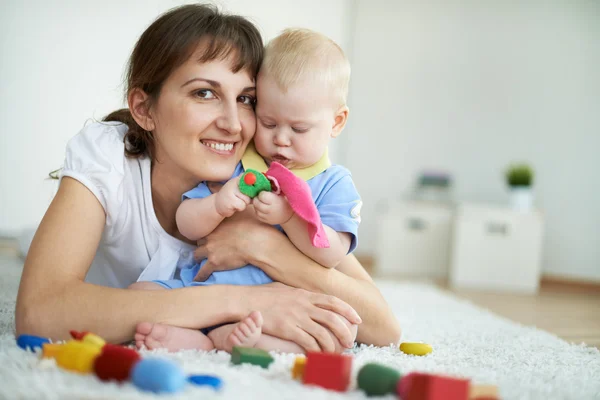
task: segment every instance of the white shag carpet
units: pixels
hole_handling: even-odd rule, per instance
[[[579,345],[570,344],[544,331],[522,326],[492,314],[425,284],[378,281],[379,286],[403,326],[403,341],[422,341],[434,345],[433,353],[425,357],[408,356],[391,347],[386,348],[358,347],[353,350],[355,358],[353,369],[354,379],[362,363],[376,362],[397,368],[403,373],[414,371],[425,371],[471,378],[474,382],[499,385],[501,399],[600,399],[600,353],[598,349]],[[37,355],[23,351],[15,345],[13,315],[21,264],[10,258],[0,256],[0,377],[0,399],[261,399],[366,399],[362,392],[356,389],[356,379],[352,381],[350,391],[342,394],[303,385],[291,379],[290,370],[294,355],[275,355],[276,360],[267,371],[253,365],[232,366],[226,353],[207,353],[192,351],[184,351],[174,354],[159,352],[144,352],[144,356],[152,355],[170,358],[180,364],[188,374],[214,374],[224,379],[224,388],[219,392],[188,385],[185,390],[175,395],[157,395],[141,392],[130,384],[103,383],[92,375],[83,376],[61,370],[50,360],[40,361]]]

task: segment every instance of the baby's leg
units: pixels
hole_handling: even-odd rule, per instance
[[[231,352],[234,346],[250,347],[254,347],[261,337],[263,320],[262,316],[260,312],[254,311],[237,323],[224,325],[217,328],[208,333],[208,337],[212,340],[216,349]]]
[[[184,328],[161,324],[157,324],[148,322],[143,322],[136,325],[135,342],[138,349],[144,345],[149,349],[165,348],[171,351],[177,351],[183,349],[187,349],[212,350],[214,347],[212,341],[205,335],[198,330]],[[129,286],[129,289],[138,290],[163,290],[165,288],[158,284],[151,282],[137,282]]]

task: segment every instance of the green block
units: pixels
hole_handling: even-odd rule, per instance
[[[260,192],[265,191],[271,191],[271,184],[264,174],[258,171],[252,169],[248,169],[241,177],[239,183],[239,188],[241,192],[251,198],[256,197]],[[250,185],[247,184],[244,179],[247,174],[252,174],[256,177],[256,181],[254,184]]]
[[[361,390],[365,391],[368,396],[382,396],[390,393],[395,394],[397,383],[401,377],[401,374],[397,371],[391,368],[377,364],[371,363],[363,366],[360,370],[357,378],[358,386]]]
[[[231,361],[234,365],[244,364],[244,363],[261,366],[263,368],[267,368],[274,360],[271,355],[267,352],[263,350],[255,348],[250,348],[234,346],[232,350]]]

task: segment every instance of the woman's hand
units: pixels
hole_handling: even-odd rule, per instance
[[[237,269],[249,264],[250,246],[260,246],[260,243],[263,238],[262,233],[273,228],[256,220],[254,216],[255,212],[253,206],[248,206],[245,211],[236,213],[230,218],[226,219],[219,224],[215,230],[205,238],[197,242],[199,246],[193,255],[198,262],[204,259],[209,259],[202,267],[194,280],[202,282],[206,280],[213,272],[218,271]]]
[[[344,347],[351,348],[354,343],[354,338],[348,326],[341,317],[345,317],[351,324],[359,324],[363,322],[354,309],[343,301],[333,296],[310,292],[302,289],[298,289],[279,283],[249,287],[251,291],[247,301],[251,302],[249,307],[262,313],[264,319],[263,332],[277,337],[295,342],[307,351],[321,351],[332,352],[336,349],[331,332]]]

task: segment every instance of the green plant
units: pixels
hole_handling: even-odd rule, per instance
[[[527,187],[532,186],[534,173],[532,169],[529,165],[525,164],[511,164],[505,172],[508,185],[512,187],[518,186],[521,187]]]

